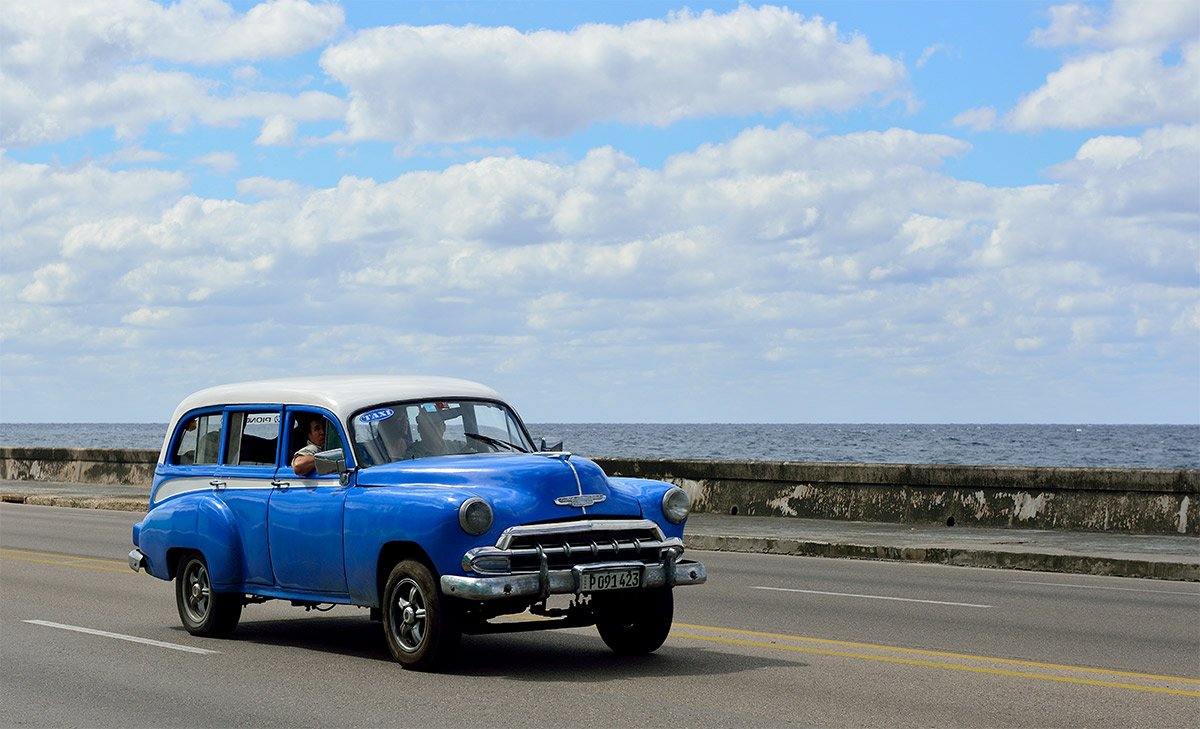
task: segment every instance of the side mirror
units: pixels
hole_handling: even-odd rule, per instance
[[[557,443],[551,446],[547,446],[546,438],[540,438],[539,452],[562,452],[564,444],[561,440]]]
[[[334,473],[342,474],[346,472],[345,459],[343,450],[340,448],[319,452],[314,456],[317,475],[326,475]]]

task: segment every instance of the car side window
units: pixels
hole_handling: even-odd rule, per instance
[[[309,477],[319,477],[312,471],[315,466],[312,458],[316,453],[337,450],[343,451],[343,458],[348,458],[340,429],[331,419],[314,410],[289,410],[287,417],[287,448],[284,453],[284,462],[292,467],[298,475]],[[337,474],[326,474],[325,477],[337,479]],[[298,462],[297,458],[301,456],[305,457]]]
[[[231,412],[229,422],[229,440],[226,451],[225,464],[230,465],[248,465],[269,466],[275,464],[280,431],[281,415],[278,411],[264,411],[262,412]]]
[[[173,453],[172,462],[177,465],[206,464],[214,464],[218,462],[222,424],[222,413],[211,413],[193,417],[187,420],[180,431]]]

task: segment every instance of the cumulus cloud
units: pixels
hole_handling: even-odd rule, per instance
[[[980,107],[967,110],[954,117],[952,124],[957,127],[965,127],[977,132],[990,130],[995,126],[997,117],[996,110],[990,107]]]
[[[1193,38],[1200,25],[1200,5],[1188,0],[1114,0],[1107,16],[1095,5],[1073,4],[1054,6],[1049,11],[1051,22],[1049,27],[1035,30],[1030,38],[1033,44],[1041,46],[1088,45],[1107,47],[1119,47],[1135,45],[1161,46]]]
[[[1034,130],[1046,128],[1073,129],[1171,123],[1188,123],[1200,121],[1200,42],[1192,42],[1183,47],[1179,63],[1165,63],[1162,51],[1148,48],[1121,48],[1068,61],[1062,68],[1048,76],[1045,85],[1021,99],[1008,118],[1009,126],[1019,130]]]
[[[843,110],[877,99],[885,101],[907,95],[905,70],[901,61],[872,52],[865,38],[840,36],[836,24],[799,15],[784,8],[743,6],[726,14],[679,12],[663,20],[642,20],[622,26],[587,24],[569,32],[543,31],[524,33],[505,27],[400,26],[365,30],[323,52],[321,67],[349,89],[348,129],[342,138],[384,140],[418,144],[528,135],[557,138],[602,121],[665,126],[685,118],[783,111]]]
[[[296,121],[280,115],[275,115],[265,120],[259,135],[254,144],[265,145],[290,145],[294,143],[298,127]]]
[[[0,106],[0,144],[25,146],[76,137],[98,128],[113,128],[118,139],[135,139],[151,124],[166,123],[179,130],[198,120],[208,124],[283,113],[297,119],[338,117],[344,108],[340,99],[317,91],[294,98],[281,94],[240,93],[233,97],[222,94],[218,84],[182,68],[163,68],[164,64],[207,64],[286,57],[328,40],[342,25],[342,11],[338,6],[293,0],[276,0],[255,6],[241,15],[221,0],[190,0],[166,6],[147,0],[56,3],[49,4],[26,0],[8,4],[0,20]]]
[[[237,168],[239,164],[237,156],[230,152],[211,152],[196,158],[192,160],[193,164],[202,165],[222,174],[228,174]]]
[[[811,391],[808,374],[825,389],[849,390],[876,379],[890,387],[966,388],[963,372],[995,382],[1043,368],[1048,376],[1112,363],[1115,350],[1169,364],[1186,380],[1197,328],[1194,287],[1200,258],[1195,170],[1200,162],[1196,127],[1172,127],[1132,137],[1096,137],[1056,169],[1053,184],[1000,189],[954,179],[940,171],[943,162],[970,149],[960,139],[901,130],[820,136],[787,125],[749,129],[731,141],[676,155],[655,170],[609,148],[597,148],[577,162],[557,164],[509,155],[383,180],[345,177],[334,187],[313,189],[256,177],[241,181],[238,200],[211,200],[185,194],[150,195],[152,185],[171,181],[147,172],[118,173],[133,199],[110,209],[101,201],[73,211],[71,191],[98,183],[111,197],[112,175],[93,168],[57,170],[3,160],[1,183],[38,182],[43,206],[35,214],[11,202],[3,210],[6,253],[11,240],[43,241],[6,265],[0,279],[7,312],[0,333],[40,352],[62,347],[102,359],[141,349],[144,331],[153,330],[155,352],[173,352],[172,374],[212,381],[214,364],[230,378],[263,374],[305,340],[337,360],[313,367],[503,374],[501,380],[545,383],[544,373],[568,370],[576,380],[635,399],[649,383],[681,377],[738,392],[737,372],[751,369],[780,392]],[[703,395],[683,388],[676,418],[703,418]],[[207,361],[213,341],[222,341],[221,362]],[[632,381],[628,361],[644,363]],[[69,312],[74,329],[60,327]]]
[[[1200,4],[1184,1],[1116,0],[1106,16],[1094,6],[1076,4],[1052,7],[1050,27],[1034,31],[1030,41],[1041,46],[1080,46],[1094,50],[1069,58],[1060,69],[1048,75],[1045,84],[1022,98],[1006,119],[1007,126],[1017,130],[1076,129],[1172,123],[1194,123],[1200,120],[1200,42],[1195,38],[1200,25]]]

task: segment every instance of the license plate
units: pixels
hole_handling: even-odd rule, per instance
[[[626,568],[624,569],[585,571],[580,573],[580,592],[589,592],[635,588],[640,587],[641,570],[637,568]]]

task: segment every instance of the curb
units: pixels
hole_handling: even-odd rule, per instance
[[[108,498],[83,497],[63,495],[36,494],[32,495],[9,493],[1,493],[0,502],[32,505],[80,508],[146,513],[148,506],[148,500],[113,497]]]
[[[1048,554],[928,547],[906,547],[841,544],[781,538],[704,535],[684,535],[685,548],[697,550],[888,561],[905,561],[957,566],[1160,579],[1180,581],[1200,581],[1200,565],[1193,564],[1062,554]]]

